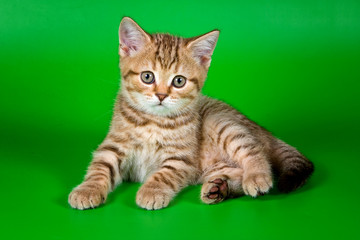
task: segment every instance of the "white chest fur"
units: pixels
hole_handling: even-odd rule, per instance
[[[160,155],[156,150],[156,145],[151,143],[143,143],[145,144],[133,146],[135,148],[131,150],[128,157],[124,162],[123,166],[124,180],[127,180],[137,182],[143,182],[153,173],[160,167],[159,161]]]
[[[143,182],[153,173],[160,168],[161,154],[158,150],[159,142],[163,142],[165,131],[160,132],[155,127],[147,128],[142,128],[142,127],[133,129],[133,130],[131,135],[136,139],[128,153],[127,159],[124,162],[122,167],[124,180],[127,180],[137,182]]]
[[[125,181],[144,182],[147,178],[161,167],[163,155],[163,150],[159,150],[159,145],[178,144],[182,144],[184,141],[193,143],[192,145],[196,146],[196,124],[187,124],[174,128],[164,128],[160,127],[155,124],[151,124],[144,126],[139,126],[131,129],[127,129],[127,133],[132,139],[131,145],[127,152],[127,156],[125,160],[122,164],[122,176]]]

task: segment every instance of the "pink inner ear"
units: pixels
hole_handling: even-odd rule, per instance
[[[130,53],[130,49],[126,46],[122,46],[120,47],[124,54],[125,53],[127,55],[131,54]]]
[[[205,56],[201,56],[200,59],[200,63],[204,65],[207,65],[209,63],[210,59],[209,57]]]
[[[122,52],[127,56],[132,54],[132,52],[135,52],[139,50],[143,44],[143,39],[141,35],[142,34],[136,31],[137,30],[132,31],[128,29],[124,29],[121,31],[120,40],[120,47]]]
[[[203,65],[207,66],[211,60],[212,48],[208,41],[203,41],[198,44],[194,46],[194,55],[198,60],[201,65]]]
[[[127,46],[129,48],[131,48],[133,44],[132,42],[131,35],[130,35],[128,30],[124,30],[123,32],[122,30],[121,37],[121,41],[122,45]]]

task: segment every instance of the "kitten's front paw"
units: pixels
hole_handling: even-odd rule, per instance
[[[81,210],[92,208],[94,208],[98,206],[106,200],[106,194],[101,191],[101,187],[100,185],[90,184],[83,183],[77,187],[71,192],[69,196],[68,201],[72,208],[75,208]]]
[[[149,210],[155,210],[167,207],[172,197],[170,192],[162,189],[156,188],[152,188],[144,186],[142,186],[137,193],[136,200],[137,205],[142,208]]]
[[[259,195],[263,195],[263,194],[268,192],[273,185],[272,178],[270,174],[259,173],[249,174],[246,178],[244,178],[242,185],[243,185],[243,189],[246,195],[251,195],[249,196],[255,197]]]

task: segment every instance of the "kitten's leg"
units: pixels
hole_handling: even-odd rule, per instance
[[[242,184],[245,194],[255,197],[259,195],[262,195],[266,193],[273,187],[272,174],[270,165],[265,154],[255,154],[252,156],[245,156],[243,160],[244,176]]]
[[[136,200],[137,205],[148,210],[154,210],[163,208],[167,206],[171,200],[181,189],[185,187],[190,183],[196,178],[196,169],[193,162],[190,158],[182,157],[171,157],[164,160],[162,165],[160,169],[148,178],[144,184],[141,187],[137,193]]]
[[[242,187],[241,187],[243,175],[243,171],[241,168],[230,166],[226,163],[220,162],[205,172],[202,177],[202,181],[203,183],[201,191],[201,198],[204,203],[209,204],[213,204],[221,202],[227,198],[239,196],[244,193]]]
[[[240,165],[244,169],[244,174],[242,184],[245,194],[255,197],[269,191],[273,184],[272,181],[272,174],[269,160],[262,143],[256,139],[256,137],[245,127],[233,122],[224,122],[218,126],[218,145],[224,153],[228,155],[230,159],[231,159]]]
[[[105,202],[108,193],[113,190],[116,185],[121,182],[120,167],[125,155],[124,152],[119,149],[118,146],[112,143],[108,140],[103,143],[94,154],[93,159],[89,167],[84,181],[71,192],[68,199],[70,205],[74,208],[82,210],[83,209],[94,208]]]

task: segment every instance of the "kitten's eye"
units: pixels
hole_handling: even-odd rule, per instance
[[[155,78],[153,73],[149,71],[145,71],[141,73],[141,79],[144,83],[148,84],[152,84],[154,82]]]
[[[179,88],[180,88],[184,86],[186,82],[186,78],[182,76],[177,76],[173,79],[172,84],[173,86]]]

